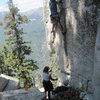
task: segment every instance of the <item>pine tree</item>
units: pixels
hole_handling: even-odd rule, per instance
[[[32,72],[37,69],[38,69],[37,65],[34,63],[37,63],[33,60],[28,58],[27,56],[31,54],[32,53],[32,49],[27,45],[31,42],[29,41],[27,42],[23,40],[23,34],[26,34],[23,31],[23,27],[22,29],[21,25],[29,22],[31,21],[26,17],[28,16],[21,16],[19,13],[19,9],[16,7],[14,5],[12,0],[9,0],[8,4],[9,6],[9,13],[6,14],[4,18],[4,23],[6,31],[5,34],[8,35],[8,39],[5,40],[5,44],[4,46],[1,54],[2,54],[0,58],[3,63],[4,68],[3,66],[1,69],[2,70],[1,72],[11,76],[15,76],[19,79],[21,84],[27,83],[28,84],[30,85],[28,86],[32,86],[33,84]]]

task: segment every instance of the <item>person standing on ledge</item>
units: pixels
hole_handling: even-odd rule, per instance
[[[57,11],[57,4],[62,2],[61,1],[61,0],[58,2],[55,0],[51,0],[49,1],[50,13],[51,13],[50,16],[51,21],[52,25],[52,29],[51,33],[54,33],[55,31],[55,26],[58,25],[63,35],[64,34],[66,33],[62,25],[61,26],[60,18]]]
[[[45,92],[45,96],[46,100],[51,100],[50,99],[50,91],[53,91],[53,85],[51,81],[52,79],[52,81],[59,80],[57,78],[55,79],[52,78],[49,72],[52,72],[50,71],[49,71],[49,67],[47,66],[45,66],[43,70],[43,85]],[[48,95],[47,96],[47,94],[48,94]],[[48,99],[47,98],[48,96]]]

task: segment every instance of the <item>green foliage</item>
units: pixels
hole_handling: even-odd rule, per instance
[[[3,73],[5,71],[4,68],[5,70],[4,65],[4,58],[2,52],[0,50],[0,73]]]
[[[42,88],[42,81],[41,72],[39,68],[38,70],[34,71],[34,85],[38,88]]]
[[[2,21],[1,23],[0,21],[0,25],[3,25]]]
[[[54,78],[56,78],[54,77],[58,78],[59,72],[59,67],[57,63],[56,62],[56,54],[54,54],[56,53],[52,54],[51,58],[52,62],[52,68],[51,66],[52,70],[52,74]],[[56,87],[58,85],[58,81],[55,81],[54,85],[55,83]],[[54,73],[54,74],[53,75],[53,73]]]
[[[4,23],[6,31],[5,34],[9,36],[8,37],[5,41],[5,46],[4,44],[2,51],[1,49],[0,58],[0,66],[1,64],[0,68],[1,72],[2,73],[12,76],[17,77],[20,81],[21,84],[25,84],[25,83],[29,84],[30,87],[33,86],[33,81],[32,72],[37,69],[38,69],[37,65],[35,63],[37,62],[33,61],[35,60],[29,59],[26,57],[31,54],[33,52],[29,46],[27,45],[31,42],[29,41],[27,41],[27,42],[23,40],[23,34],[26,34],[23,32],[23,28],[20,28],[21,24],[28,23],[30,21],[27,17],[26,15],[22,16],[17,12],[19,11],[17,7],[14,6],[12,0],[9,0],[9,4],[8,2],[10,12],[9,13],[5,15],[4,20],[5,23]]]

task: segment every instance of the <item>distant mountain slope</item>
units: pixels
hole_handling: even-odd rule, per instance
[[[28,18],[32,20],[30,23],[22,25],[23,29],[24,27],[24,32],[25,32],[29,33],[25,35],[24,38],[26,41],[32,41],[31,45],[29,45],[33,48],[32,49],[34,52],[30,57],[37,61],[37,63],[39,66],[40,67],[45,66],[49,60],[48,52],[46,46],[45,30],[44,27],[43,16],[42,11],[43,13],[43,8],[37,8],[39,9],[34,9],[27,12],[22,13],[23,16],[24,14],[27,15]],[[0,33],[0,44],[1,42],[0,46],[3,44],[4,40],[7,36],[3,35],[2,36],[2,31],[0,31],[1,35]],[[1,21],[6,13],[7,12],[0,12],[0,21]]]
[[[40,8],[34,9],[27,12],[21,13],[24,14],[28,15],[28,18],[33,19],[31,18],[39,19],[43,19],[43,8],[42,7]]]

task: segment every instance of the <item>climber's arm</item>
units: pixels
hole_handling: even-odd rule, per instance
[[[59,80],[56,78],[57,79],[52,78],[51,74],[50,77],[50,79],[53,81]]]

